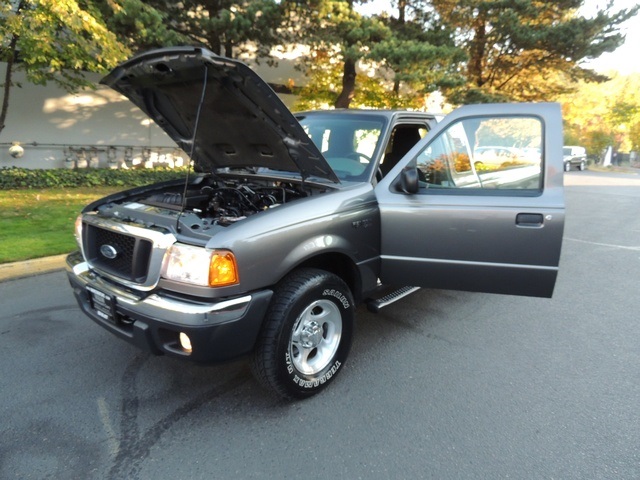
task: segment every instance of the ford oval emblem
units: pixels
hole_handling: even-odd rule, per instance
[[[105,244],[100,247],[100,254],[108,259],[114,259],[117,257],[118,253],[117,249],[111,245]]]

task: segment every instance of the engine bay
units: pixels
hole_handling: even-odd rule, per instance
[[[216,226],[226,227],[253,215],[299,199],[320,193],[326,189],[295,182],[247,177],[227,178],[208,176],[199,176],[189,182],[186,188],[184,184],[176,183],[172,185],[111,201],[98,207],[99,214],[148,227],[159,226],[183,232],[185,228],[194,233],[198,231],[202,232]]]
[[[249,216],[286,203],[290,201],[308,196],[306,192],[292,185],[262,185],[251,182],[218,186],[207,185],[197,190],[187,190],[185,203],[183,192],[164,192],[152,195],[138,201],[143,204],[171,209],[181,210],[184,204],[186,212],[194,213],[202,218],[214,219],[219,225],[228,225]]]

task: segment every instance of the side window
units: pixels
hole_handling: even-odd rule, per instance
[[[540,190],[542,179],[542,125],[539,119],[532,117],[497,117],[492,118],[472,118],[454,123],[432,140],[418,156],[417,163],[421,179],[427,188],[443,188],[447,189],[466,188],[489,190],[494,189]]]

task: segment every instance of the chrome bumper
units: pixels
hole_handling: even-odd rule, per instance
[[[92,271],[78,251],[67,258],[67,269],[68,277],[79,305],[83,312],[101,326],[127,341],[155,354],[167,354],[202,362],[224,361],[252,351],[272,294],[271,290],[263,290],[239,297],[217,301],[205,301],[197,302],[157,293],[136,292],[119,286]],[[91,291],[97,291],[110,297],[113,303],[113,315],[106,316],[94,308],[91,299]],[[178,341],[179,333],[185,333],[190,337],[193,348],[191,352],[184,351]]]

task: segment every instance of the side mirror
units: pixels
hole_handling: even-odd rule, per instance
[[[401,173],[400,178],[399,187],[402,192],[409,194],[414,194],[418,193],[419,189],[419,180],[418,171],[416,167],[407,166],[403,169]]]

